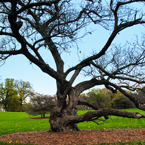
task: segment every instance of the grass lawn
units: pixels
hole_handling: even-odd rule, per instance
[[[32,118],[39,117],[41,116],[31,116],[24,112],[0,112],[0,135],[4,135],[6,134],[20,132],[35,131],[46,130],[50,130],[50,125],[48,119],[46,120],[28,120],[28,118]],[[96,122],[100,124],[100,125],[95,124],[97,123],[92,122],[88,122],[78,123],[78,127],[81,129],[102,129],[106,128],[111,129],[116,128],[114,129],[121,128],[145,128],[145,120],[144,118],[140,119],[136,119],[126,118],[120,117],[110,116],[110,119],[109,119],[104,123],[100,121]],[[136,112],[138,112],[142,114],[145,114],[145,111],[144,111],[137,109],[129,109],[125,111]],[[78,111],[78,113],[79,115],[84,113],[88,111]],[[7,143],[4,143],[0,142],[0,145],[7,145]],[[145,143],[145,142],[141,142],[140,145],[143,143],[144,145]],[[49,115],[49,114],[45,116],[48,117]],[[19,144],[14,144],[17,145],[21,145]],[[9,145],[11,144],[9,143],[8,143]],[[11,145],[13,145],[12,143]],[[27,145],[29,145],[28,143]],[[103,145],[102,143],[101,145]],[[106,145],[108,145],[107,143]],[[137,142],[136,143],[137,145]]]
[[[28,120],[28,118],[42,117],[40,116],[31,116],[24,112],[0,112],[0,135],[1,135],[12,133],[21,132],[33,131],[46,130],[50,130],[50,126],[48,120]],[[47,118],[50,115],[46,115]]]

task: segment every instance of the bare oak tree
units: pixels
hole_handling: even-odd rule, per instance
[[[126,50],[121,46],[115,45],[114,48],[110,49],[112,42],[116,38],[118,33],[123,30],[136,25],[140,25],[145,23],[145,14],[143,10],[145,5],[145,0],[125,0],[127,1],[110,0],[107,2],[100,0],[89,1],[85,0],[80,1],[66,0],[0,0],[0,34],[1,38],[0,55],[1,62],[5,63],[5,60],[11,56],[18,55],[23,55],[32,63],[39,67],[44,72],[56,80],[57,90],[57,104],[51,114],[49,121],[53,131],[57,131],[78,130],[77,123],[85,121],[94,121],[103,115],[107,120],[109,115],[113,115],[134,118],[140,118],[145,116],[137,113],[126,112],[108,108],[100,109],[86,102],[79,100],[78,97],[83,91],[88,89],[97,85],[103,85],[115,93],[118,90],[131,100],[137,108],[145,110],[145,106],[138,101],[136,97],[127,93],[124,89],[135,90],[141,88],[145,82],[144,78],[145,78],[143,70],[145,62],[145,53],[144,40],[141,45],[137,40],[136,43],[132,45],[125,45]],[[64,61],[61,54],[66,52],[73,42],[76,43],[79,37],[78,33],[81,29],[85,28],[92,23],[96,24],[96,27],[100,25],[111,32],[109,37],[100,51],[97,52],[81,60],[75,65],[65,70],[64,67]],[[73,84],[77,77],[83,70],[86,75],[94,76],[89,80],[83,81],[74,86]],[[90,111],[82,115],[77,115],[77,105],[87,105],[96,111]],[[51,67],[50,63],[43,56],[42,50],[44,49],[53,55],[52,56],[56,65]],[[143,7],[136,6],[141,3]],[[70,76],[70,79],[66,79]]]

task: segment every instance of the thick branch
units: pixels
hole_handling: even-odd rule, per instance
[[[60,74],[63,75],[63,70],[64,64],[63,60],[62,60],[60,55],[58,51],[56,46],[51,39],[52,38],[49,38],[45,40],[48,45],[51,52],[55,61],[58,73],[62,73]]]
[[[7,54],[12,55],[22,54],[22,50],[20,49],[21,50],[16,50],[4,51],[0,51],[0,54],[5,55],[9,55]]]
[[[82,115],[73,116],[69,116],[69,120],[68,123],[72,123],[70,122],[77,123],[87,121],[94,120],[94,118],[98,119],[99,117],[111,115],[123,117],[132,118],[137,118],[137,119],[141,118],[145,118],[145,115],[140,114],[135,112],[130,112],[122,111],[110,108],[103,108],[105,109],[101,109],[94,111],[89,111],[86,113]]]
[[[27,44],[34,52],[40,61],[44,62],[44,61],[37,49],[33,46],[27,42]]]
[[[78,95],[85,90],[89,89],[90,88],[95,86],[96,85],[102,85],[107,83],[109,81],[103,80],[96,80],[95,78],[88,81],[85,81],[78,84],[74,87]]]

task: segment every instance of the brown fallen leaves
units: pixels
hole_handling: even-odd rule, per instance
[[[21,143],[34,143],[40,145],[59,144],[59,145],[64,144],[95,144],[104,142],[108,143],[115,142],[120,142],[139,141],[145,141],[145,129],[100,129],[97,130],[83,130],[79,131],[63,132],[57,133],[49,131],[40,131],[28,132],[9,134],[1,136],[0,135],[0,140],[7,142],[14,142],[18,141]]]

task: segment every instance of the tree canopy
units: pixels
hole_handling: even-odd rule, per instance
[[[76,115],[78,105],[82,105],[85,103],[77,100],[78,97],[83,91],[88,89],[97,85],[103,85],[108,89],[115,93],[118,90],[133,102],[137,108],[145,110],[145,105],[138,101],[136,97],[127,93],[123,88],[134,91],[137,89],[142,88],[145,82],[144,63],[145,65],[145,43],[144,39],[137,39],[134,43],[128,42],[123,45],[119,44],[111,45],[120,32],[130,27],[137,25],[144,25],[145,21],[145,14],[144,10],[145,2],[144,0],[111,0],[107,1],[99,0],[88,1],[84,0],[80,0],[76,1],[72,0],[36,0],[38,1],[30,0],[0,0],[0,35],[1,39],[0,56],[1,62],[3,63],[10,57],[16,55],[23,55],[32,63],[39,67],[44,72],[56,80],[57,90],[57,105],[53,110],[49,120],[52,131],[79,130],[76,123],[84,121],[89,121],[97,119],[103,115],[107,119],[107,115],[113,115],[136,118],[145,117],[144,115],[137,115],[137,113],[124,112],[109,108],[101,109],[93,108],[97,111],[91,111],[81,115]],[[102,48],[98,48],[96,42],[96,51],[86,57],[82,57],[78,63],[66,69],[63,54],[73,50],[78,39],[83,39],[84,35],[94,33],[87,30],[88,26],[93,23],[96,27],[101,26],[108,31],[110,31],[110,35],[106,41],[104,41],[104,45]],[[83,72],[87,76],[91,76],[91,80],[84,80],[75,85],[73,85],[78,75]],[[49,53],[54,60],[55,66],[51,66],[49,59],[50,57]],[[44,50],[48,57],[43,57]],[[79,52],[84,51],[78,49]],[[67,97],[69,101],[66,103]],[[82,35],[79,34],[80,30]],[[86,49],[90,50],[92,49],[88,48]]]
[[[32,115],[41,115],[41,117],[45,117],[45,114],[52,112],[52,111],[56,105],[56,97],[53,97],[49,95],[37,94],[35,96],[30,99],[31,105],[28,109],[27,112],[28,113]]]
[[[12,79],[13,78],[7,78],[4,83],[0,83],[0,103],[6,111],[23,111],[22,105],[25,103],[27,97],[31,97],[35,94],[32,88],[32,87],[29,82],[27,82],[20,80],[20,81]]]
[[[14,79],[10,79],[8,77],[5,81],[5,83],[1,83],[0,86],[0,104],[3,105],[5,110],[8,111],[12,109],[12,110],[18,105],[17,96],[17,92],[15,86],[16,88],[14,81]]]

